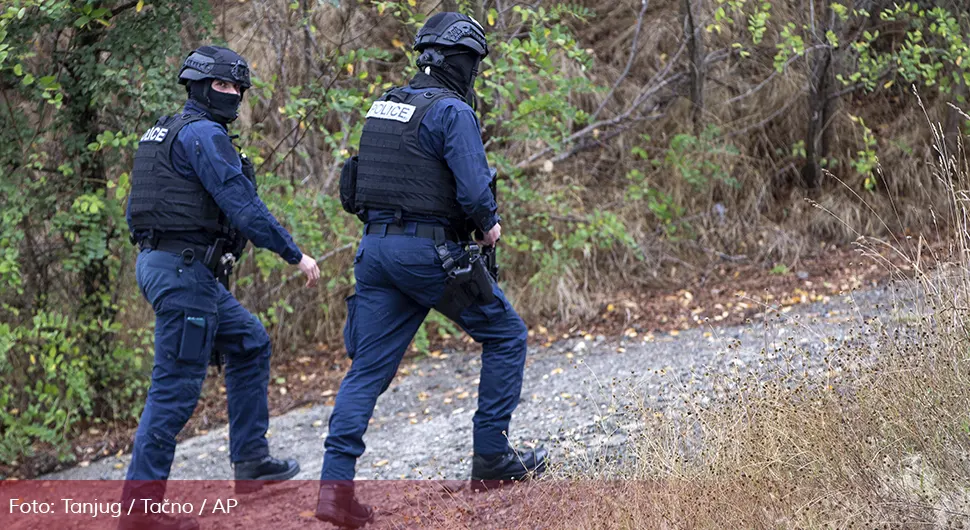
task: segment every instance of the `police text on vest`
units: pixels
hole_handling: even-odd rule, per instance
[[[170,129],[158,127],[152,127],[141,137],[140,142],[145,142],[149,141],[156,142],[163,142],[169,130]]]
[[[394,120],[404,123],[408,123],[414,113],[416,107],[412,105],[401,103],[385,101],[375,101],[365,117],[370,118],[374,118]]]

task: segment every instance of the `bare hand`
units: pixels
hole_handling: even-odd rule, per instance
[[[478,242],[483,246],[494,246],[501,236],[501,227],[499,223],[496,223],[485,235],[483,239]]]
[[[306,287],[315,287],[320,275],[318,266],[316,260],[307,254],[303,254],[303,257],[297,267],[308,277]]]

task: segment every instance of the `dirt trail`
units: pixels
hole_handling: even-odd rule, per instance
[[[575,456],[618,447],[633,426],[614,412],[631,399],[632,392],[647,397],[651,407],[676,408],[680,390],[706,392],[715,397],[708,378],[691,378],[691,373],[755,369],[765,354],[792,342],[810,354],[808,360],[820,362],[823,353],[847,341],[870,341],[874,317],[884,322],[900,317],[913,292],[909,284],[861,290],[824,301],[770,311],[770,318],[742,326],[709,327],[656,336],[573,338],[529,351],[522,398],[512,421],[511,434],[515,444],[543,443],[552,449],[554,458],[569,454],[571,463],[584,460]],[[365,440],[369,448],[358,463],[358,477],[368,479],[467,478],[470,468],[472,416],[474,412],[479,366],[478,354],[457,352],[442,358],[420,360],[406,375],[400,376],[380,399]],[[271,420],[270,443],[274,455],[298,458],[303,469],[298,478],[313,479],[319,476],[330,406],[316,406],[295,410]],[[224,426],[179,444],[172,471],[172,479],[229,479],[228,434]],[[44,476],[53,479],[122,479],[131,455],[122,455]]]

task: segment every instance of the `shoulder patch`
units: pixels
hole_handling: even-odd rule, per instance
[[[416,108],[414,105],[389,101],[375,101],[365,118],[372,118],[393,120],[405,123],[409,122]]]

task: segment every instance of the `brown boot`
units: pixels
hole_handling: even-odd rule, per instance
[[[334,524],[339,527],[352,528],[361,527],[374,520],[374,513],[372,508],[357,501],[355,494],[353,481],[321,481],[318,502],[315,515],[317,519]]]

